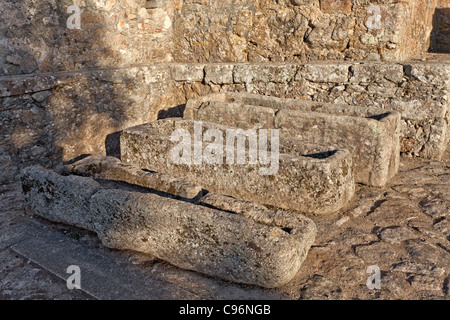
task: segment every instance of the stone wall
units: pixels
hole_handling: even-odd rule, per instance
[[[251,92],[282,97],[365,106],[376,106],[400,111],[402,115],[402,153],[432,159],[440,159],[447,145],[449,116],[447,94],[450,83],[450,63],[342,63],[323,62],[302,64],[195,64],[163,63],[131,68],[103,69],[88,71],[61,72],[47,75],[4,77],[0,79],[0,142],[0,162],[2,169],[2,182],[13,180],[20,168],[26,165],[37,163],[50,167],[83,154],[111,154],[118,147],[115,133],[128,127],[165,117],[183,115],[183,104],[190,98],[221,91]]]
[[[216,91],[246,91],[276,96],[359,105],[372,105],[399,110],[403,113],[403,153],[438,160],[447,141],[448,109],[447,97],[449,64],[444,63],[389,63],[385,64],[348,62],[303,63],[309,60],[402,60],[422,54],[429,46],[430,29],[433,21],[436,35],[445,34],[448,0],[441,0],[436,11],[437,0],[359,0],[45,0],[0,0],[0,123],[0,149],[1,183],[13,180],[20,167],[36,163],[51,167],[85,153],[112,153],[117,146],[114,133],[128,127],[167,116],[182,115],[182,106],[188,98]],[[80,8],[80,29],[69,29],[67,23],[74,11],[66,11],[72,4]],[[375,13],[368,13],[369,4],[380,7],[381,29],[367,28]]]
[[[173,9],[171,3],[139,0],[41,0],[0,0],[0,75],[12,75],[103,67],[129,66],[138,63],[154,61],[168,61],[172,59],[170,53]],[[67,9],[72,5],[80,7],[80,29],[68,29],[68,22],[75,22],[72,18],[75,12]]]
[[[159,108],[168,108],[172,106],[168,92],[170,88],[168,68],[149,66],[145,67],[71,72],[62,72],[49,75],[21,76],[0,79],[0,165],[2,169],[0,183],[13,180],[21,167],[33,164],[40,164],[50,168],[83,154],[116,154],[118,136],[114,133],[131,126],[157,119]]]
[[[437,0],[363,0],[359,1],[345,0],[174,0],[174,55],[175,61],[186,62],[263,62],[333,60],[371,60],[404,61],[414,57],[419,57],[429,50],[430,37]]]
[[[450,135],[448,131],[450,116],[448,108],[448,90],[450,86],[450,64],[441,62],[429,63],[422,62],[414,63],[345,63],[324,62],[320,63],[294,64],[226,64],[184,65],[177,68],[179,73],[173,75],[176,85],[177,104],[183,104],[187,99],[212,92],[249,92],[280,97],[295,98],[324,102],[364,106],[373,106],[400,111],[402,115],[402,132],[401,136],[402,152],[406,155],[417,156],[430,159],[440,159],[446,149]]]
[[[19,1],[1,0],[0,13],[1,28],[0,33],[0,75],[11,75],[102,67],[123,67],[151,61],[206,62],[265,62],[331,60],[373,60],[404,61],[413,57],[419,57],[429,49],[432,28],[446,32],[448,15],[448,0],[441,0],[437,10],[438,0],[360,0],[173,0],[49,0],[45,1],[29,0]],[[69,29],[67,23],[75,13],[67,10],[73,4],[80,8],[80,29]],[[444,42],[439,36],[435,42],[442,46]]]

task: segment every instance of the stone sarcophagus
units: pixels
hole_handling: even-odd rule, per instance
[[[280,210],[271,210],[258,204],[238,200],[219,194],[211,193],[192,200],[150,188],[142,188],[141,184],[158,186],[162,178],[154,175],[141,176],[140,170],[107,158],[88,158],[74,164],[64,175],[39,167],[29,167],[22,171],[21,178],[24,198],[35,214],[52,221],[72,225],[95,232],[105,246],[122,250],[133,250],[149,254],[179,267],[230,281],[272,288],[283,285],[290,281],[298,271],[315,239],[316,227],[313,221],[306,217]],[[195,190],[197,187],[173,178],[174,190]],[[136,181],[137,185],[125,184],[110,180],[104,180],[105,177]],[[74,172],[88,176],[94,174],[98,179],[74,175]],[[124,179],[124,168],[128,173]]]
[[[348,150],[353,156],[353,160],[355,181],[361,183],[373,186],[384,186],[387,182],[398,170],[400,159],[400,145],[399,141],[400,121],[400,113],[376,108],[369,108],[346,105],[313,102],[295,99],[287,99],[244,93],[219,93],[188,100],[184,114],[184,118],[213,122],[245,129],[266,128],[279,129],[281,138],[325,145],[333,145],[339,148]]]
[[[348,151],[322,145],[301,143],[296,140],[278,139],[278,130],[243,130],[208,122],[174,119],[164,119],[124,130],[121,136],[121,160],[135,167],[152,170],[188,180],[201,186],[206,190],[220,193],[244,200],[300,212],[315,214],[325,214],[338,211],[352,198],[355,190],[351,156]]]

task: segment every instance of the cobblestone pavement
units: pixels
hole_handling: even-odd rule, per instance
[[[115,259],[128,261],[129,268],[190,293],[184,298],[214,299],[450,299],[450,150],[442,161],[428,161],[419,159],[403,158],[400,171],[385,188],[372,188],[360,185],[353,201],[344,210],[325,217],[312,217],[319,229],[317,238],[297,276],[285,286],[272,290],[229,283],[177,268],[155,258],[128,251],[118,251],[104,248],[94,234],[67,226],[51,223],[33,216],[25,207],[21,197],[19,184],[0,185],[0,299],[95,299],[96,295],[84,290],[68,290],[65,280],[46,267],[14,249],[15,245],[21,243],[25,237],[33,237],[33,229],[29,229],[30,221],[34,224],[73,240],[101,254],[111,255]],[[372,274],[367,272],[369,266],[376,266],[381,270],[380,289],[369,289],[365,283]],[[51,252],[44,258],[51,262]]]

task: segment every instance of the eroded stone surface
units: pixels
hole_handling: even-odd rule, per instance
[[[344,0],[323,0],[317,1],[307,0],[267,1],[245,0],[235,3],[216,0],[202,1],[186,0],[176,5],[174,13],[174,56],[177,61],[218,62],[264,62],[306,60],[373,60],[400,61],[423,54],[429,49],[431,31],[436,24],[433,18],[438,0],[384,1],[375,3]],[[445,23],[440,23],[443,35]]]
[[[236,282],[260,285],[266,287],[275,287],[285,284],[295,275],[306,255],[304,244],[299,243],[285,231],[257,223],[250,219],[212,209],[164,199],[153,199],[152,195],[131,194],[118,191],[102,191],[93,196],[93,214],[98,215],[103,221],[95,228],[104,244],[110,247],[124,249],[131,249],[152,254],[177,266]]]
[[[52,221],[70,224],[84,229],[93,230],[93,217],[89,214],[90,210],[90,199],[94,193],[98,192],[101,188],[100,184],[89,178],[74,176],[64,177],[50,170],[42,169],[44,168],[36,166],[24,169],[21,175],[22,188],[25,200],[30,206],[36,214]]]

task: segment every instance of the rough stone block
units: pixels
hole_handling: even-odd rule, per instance
[[[51,94],[50,91],[43,91],[32,94],[32,98],[37,102],[42,102],[46,100]]]
[[[428,121],[432,119],[444,119],[447,111],[447,106],[438,101],[432,100],[430,99],[429,101],[425,102],[417,100],[404,101],[400,100],[392,100],[391,105],[392,109],[397,111],[401,113],[403,119],[423,121]]]
[[[202,120],[222,124],[233,124],[235,127],[245,129],[268,129],[274,127],[275,119],[275,109],[260,107],[259,106],[247,105],[244,109],[240,103],[230,103],[218,101],[207,101],[201,105],[196,114],[196,120]]]
[[[421,156],[427,159],[433,159],[437,160],[441,159],[444,155],[447,147],[450,140],[450,135],[446,119],[437,119],[430,124],[430,130],[429,141],[424,146],[421,152]]]
[[[261,161],[261,149],[259,149],[259,159],[250,159],[250,140],[257,142],[251,138],[247,131],[241,130],[240,134],[235,131],[237,140],[227,131],[234,128],[207,122],[165,119],[124,130],[121,139],[121,160],[135,167],[148,169],[186,179],[210,191],[225,194],[240,199],[297,211],[316,214],[325,214],[337,211],[345,205],[354,193],[351,155],[346,151],[326,146],[306,144],[287,140],[280,140],[278,158],[270,146],[266,150],[270,161]],[[214,132],[215,143],[207,143],[206,135]],[[259,148],[261,148],[262,131],[250,130],[256,137],[259,132]],[[182,142],[173,138],[176,131],[183,132]],[[240,164],[235,156],[241,152],[246,152]],[[236,151],[235,140],[245,148]],[[182,147],[184,161],[173,158],[179,156]],[[268,146],[272,144],[271,133],[268,133]],[[211,156],[211,150],[214,146],[214,157]],[[231,137],[231,143],[224,143]],[[230,149],[232,156],[231,162],[229,156]],[[252,143],[255,148],[255,155],[257,147]]]
[[[296,80],[300,80],[303,78],[310,81],[314,82],[325,83],[344,83],[348,82],[350,64],[346,64],[344,63],[340,64],[332,63],[334,64],[315,63],[313,64],[305,64],[296,76]]]
[[[204,65],[190,64],[172,64],[170,66],[171,74],[171,78],[176,81],[183,81],[188,83],[197,82],[202,82],[204,78]]]
[[[365,118],[343,115],[331,115],[326,113],[297,111],[280,111],[277,116],[275,127],[282,129],[283,136],[316,143],[323,143],[334,144],[349,151],[353,156],[355,181],[372,186],[384,186],[392,176],[396,174],[398,170],[400,152],[398,126],[400,122],[400,117],[398,113],[380,114],[381,119],[371,118]]]
[[[233,82],[233,71],[234,65],[216,64],[210,64],[205,67],[205,82],[219,85],[222,84],[232,84]]]
[[[282,138],[290,139],[326,145],[335,145],[341,148],[349,150],[353,156],[355,181],[374,186],[383,186],[397,171],[399,166],[400,146],[399,142],[400,120],[400,113],[393,111],[388,111],[376,108],[362,108],[354,106],[321,103],[292,99],[283,99],[252,94],[230,93],[221,93],[201,97],[188,102],[185,111],[185,118],[216,122],[231,126],[240,126],[245,120],[259,118],[256,114],[260,113],[259,119],[263,119],[269,113],[268,108],[276,112],[274,119],[274,128],[282,129],[280,133]],[[253,122],[248,122],[247,126],[251,126]]]
[[[297,71],[297,65],[257,65],[241,64],[237,64],[234,69],[233,76],[234,74],[234,83],[242,83],[263,82],[286,83],[293,79]]]
[[[81,219],[86,222],[82,227],[95,231],[105,246],[122,250],[134,250],[150,254],[179,267],[195,271],[230,281],[272,288],[283,285],[290,281],[298,271],[315,239],[316,231],[315,225],[309,218],[278,210],[270,210],[265,207],[216,194],[211,194],[197,202],[182,201],[152,193],[123,190],[119,187],[97,188],[98,184],[90,178],[63,176],[42,168],[32,168],[23,172],[24,193],[28,204],[34,209],[36,214],[53,221],[74,225],[73,212],[76,211]],[[77,183],[71,194],[80,193],[87,195],[82,203],[73,201],[73,196],[62,197],[75,179]],[[57,215],[47,213],[49,207],[56,209],[62,200],[74,207],[68,211],[63,210]],[[87,194],[85,190],[91,190],[94,184],[96,192]],[[53,185],[50,193],[47,185]]]
[[[143,77],[145,83],[147,84],[164,82],[170,79],[170,71],[168,66],[166,65],[161,66],[159,65],[155,65],[151,66],[146,66],[142,68],[142,75],[138,75],[142,77]]]
[[[405,65],[405,74],[419,81],[424,83],[433,85],[439,88],[446,88],[447,90],[450,86],[450,64],[446,63],[416,63]]]
[[[93,217],[89,214],[89,202],[92,195],[102,188],[100,184],[90,178],[75,176],[64,177],[52,171],[38,166],[25,168],[22,172],[20,176],[24,198],[26,202],[33,210],[38,215],[54,222],[65,223],[92,231],[93,221]]]
[[[351,83],[368,83],[379,82],[384,79],[388,80],[397,84],[401,82],[404,76],[403,67],[402,65],[390,63],[364,63],[362,64],[356,64],[351,66],[351,71],[353,75],[350,80]]]

